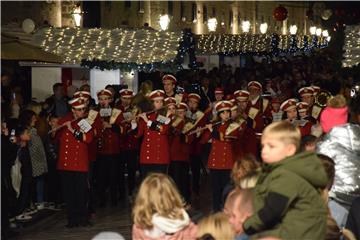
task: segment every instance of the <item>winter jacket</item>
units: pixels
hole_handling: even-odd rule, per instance
[[[43,174],[48,172],[47,162],[46,155],[43,143],[40,137],[37,132],[36,128],[32,127],[30,130],[31,139],[28,146],[30,154],[31,160],[33,177],[35,177],[43,175]]]
[[[278,162],[271,164],[265,164],[254,189],[254,197],[253,201],[254,207],[254,214],[245,221],[243,225],[245,232],[250,235],[255,239],[262,236],[271,236],[278,237],[282,239],[312,239],[316,240],[320,239],[324,239],[326,227],[327,211],[325,203],[321,197],[318,190],[324,188],[327,183],[327,177],[321,162],[314,153],[305,152],[284,159]]]

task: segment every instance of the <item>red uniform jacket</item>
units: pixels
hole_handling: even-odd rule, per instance
[[[247,125],[247,122],[243,119],[239,119],[241,120],[237,120],[237,122],[240,126],[240,131],[238,139],[234,142],[234,148],[235,160],[241,159],[242,158],[246,155],[250,154],[254,156],[257,156],[258,147],[257,146],[257,139],[255,133],[255,131]]]
[[[143,135],[143,140],[142,140],[140,152],[140,164],[169,164],[170,159],[168,135],[169,131],[169,124],[162,124],[157,121],[158,113],[152,113],[148,115],[148,119],[153,122],[150,128],[141,118],[139,122],[138,131],[136,137],[139,138]]]
[[[98,146],[98,153],[104,155],[111,155],[120,153],[120,135],[124,133],[124,124],[123,120],[124,120],[121,110],[114,108],[113,107],[111,117],[107,117],[105,120],[103,117],[102,121],[108,121],[113,127],[111,128],[107,128],[102,130],[99,136],[99,139],[100,143]]]
[[[238,139],[240,131],[239,132],[240,125],[234,122],[227,122],[220,125],[214,126],[213,132],[208,131],[210,130],[205,131],[201,139],[201,143],[206,143],[211,137],[212,143],[211,150],[209,155],[208,162],[208,169],[232,169],[234,162],[234,152],[233,147],[234,147],[233,143]]]
[[[123,126],[124,126],[124,134],[120,136],[120,151],[133,151],[139,149],[139,140],[140,139],[136,138],[136,131],[132,130],[131,127],[131,123],[129,122],[125,122]],[[128,108],[125,110],[123,106],[120,106],[119,108],[124,114],[128,113],[132,113],[131,112],[132,109]]]
[[[171,129],[172,129],[170,137],[169,136],[170,142],[170,157],[171,161],[189,161],[190,155],[190,145],[192,141],[194,138],[194,134],[188,136],[183,133],[183,129],[185,125],[185,121],[179,118],[176,118],[172,123]]]
[[[196,128],[205,126],[206,123],[210,113],[205,114],[199,110],[194,113],[188,112],[187,116],[190,120],[191,118],[193,122],[192,128],[188,129],[187,128],[187,132],[196,129]],[[199,143],[200,137],[200,135],[194,135],[193,143],[191,144],[190,151],[190,155],[193,155],[197,156],[202,154],[202,144]]]
[[[259,98],[254,105],[249,99],[248,105],[245,111],[248,116],[252,119],[254,120],[253,123],[253,129],[254,129],[256,133],[261,133],[265,127],[264,117],[270,121],[272,120],[271,105],[268,99],[263,98]],[[262,101],[262,105],[261,107],[261,103]]]
[[[90,142],[88,146],[89,156],[89,160],[91,161],[95,161],[96,159],[97,149],[98,137],[102,130],[102,123],[101,118],[98,112],[94,110],[90,110],[89,113],[88,118],[87,118],[93,129],[94,135],[93,141]]]
[[[306,120],[301,120],[306,122],[302,123],[304,124],[299,125],[300,130],[301,134],[302,137],[308,135],[312,134],[311,133],[311,129],[313,124],[310,121]]]
[[[88,145],[93,139],[94,133],[92,128],[88,133],[83,133],[85,137],[84,141],[76,139],[72,132],[70,132],[66,126],[57,131],[56,137],[59,142],[59,159],[57,165],[57,169],[60,170],[72,171],[87,172],[89,167]],[[71,113],[59,120],[60,125],[68,121],[72,121],[74,118]],[[79,131],[80,129],[77,123],[81,120],[77,120],[71,124],[74,129]]]

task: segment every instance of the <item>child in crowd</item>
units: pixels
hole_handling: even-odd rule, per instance
[[[316,149],[317,137],[313,135],[306,135],[302,137],[301,142],[301,151],[310,151],[315,152]]]
[[[60,189],[61,189],[60,178],[59,172],[58,172],[56,167],[57,165],[58,159],[59,143],[52,138],[50,132],[45,138],[44,145],[47,158],[48,172],[46,179],[47,202],[52,203],[48,207],[53,210],[57,210],[62,201],[62,195]],[[55,115],[49,115],[48,119],[48,123],[51,128],[58,125],[59,118]]]
[[[16,137],[19,148],[17,154],[17,159],[21,163],[21,167],[20,171],[21,175],[20,182],[20,187],[17,183],[18,177],[15,178],[14,173],[12,173],[12,180],[14,188],[17,193],[18,198],[17,199],[17,213],[16,220],[23,221],[30,220],[33,218],[29,214],[24,211],[28,208],[30,204],[30,195],[32,176],[32,168],[29,150],[28,148],[28,144],[31,138],[28,128],[22,126],[18,126],[15,132]],[[20,176],[17,173],[16,176]]]
[[[217,213],[209,216],[201,220],[198,225],[197,239],[204,240],[233,240],[235,237],[235,233],[233,229],[233,228],[229,222],[228,216],[224,213],[220,212]]]
[[[265,163],[254,190],[254,214],[245,221],[243,225],[245,233],[254,237],[269,236],[278,237],[282,239],[324,239],[326,227],[327,209],[317,189],[326,187],[327,181],[327,177],[323,167],[320,161],[314,153],[308,152],[296,154],[299,151],[301,135],[299,129],[287,121],[282,121],[270,124],[264,131],[261,139],[262,149],[261,155],[264,162]]]
[[[325,155],[321,154],[317,154],[318,158],[320,159],[322,163],[328,178],[328,182],[326,186],[322,191],[322,195],[329,208],[329,213],[328,218],[332,218],[336,221],[337,225],[341,228],[345,227],[346,222],[348,214],[348,210],[338,203],[330,198],[329,197],[329,192],[331,189],[334,182],[335,174],[335,164],[333,160],[329,157]],[[329,224],[329,219],[328,222]]]
[[[196,238],[196,230],[195,226],[191,221],[187,213],[184,208],[184,204],[178,191],[174,183],[167,175],[160,173],[151,173],[143,181],[138,192],[133,209],[133,219],[134,223],[132,231],[132,239],[140,240],[161,239],[178,239],[190,240]]]
[[[31,110],[24,110],[20,115],[19,120],[21,125],[28,127],[31,139],[28,145],[30,156],[32,168],[32,172],[34,180],[33,193],[33,199],[36,205],[39,210],[43,209],[45,205],[44,192],[44,188],[45,176],[48,171],[46,155],[43,143],[35,127],[37,120],[37,116],[35,112]]]
[[[253,188],[256,184],[257,179],[259,174],[259,170],[260,164],[255,158],[253,155],[248,155],[243,158],[235,162],[232,170],[231,177],[236,188],[242,189]]]

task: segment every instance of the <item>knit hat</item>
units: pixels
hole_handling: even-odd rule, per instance
[[[340,125],[342,125],[348,122],[348,107],[346,106],[346,102],[345,98],[341,95],[337,95],[329,100],[328,102],[328,106],[322,111],[320,118],[320,124],[323,130],[323,132],[327,133],[334,127]]]

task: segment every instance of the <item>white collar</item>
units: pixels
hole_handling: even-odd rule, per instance
[[[255,105],[258,100],[260,97],[261,96],[257,96],[254,100],[251,100],[252,105]]]

